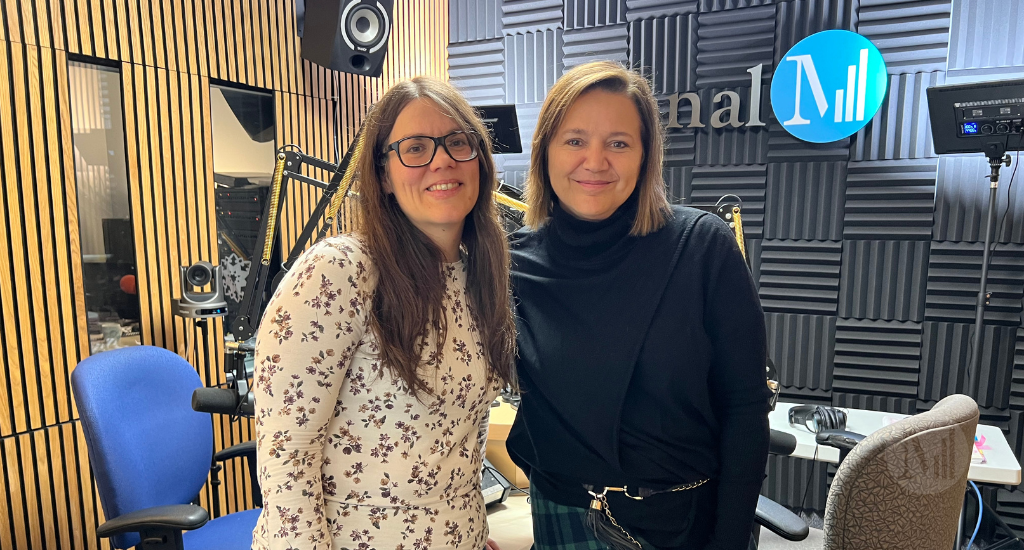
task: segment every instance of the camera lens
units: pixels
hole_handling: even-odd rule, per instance
[[[186,278],[189,284],[198,287],[205,286],[211,282],[213,273],[211,264],[205,262],[199,262],[189,267],[186,273]]]

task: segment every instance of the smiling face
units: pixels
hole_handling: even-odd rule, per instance
[[[463,162],[457,162],[450,157],[443,147],[439,146],[431,163],[421,167],[411,168],[402,165],[396,151],[389,151],[386,156],[384,189],[389,193],[393,193],[401,209],[411,223],[436,242],[446,241],[453,235],[461,235],[465,219],[475,205],[479,195],[479,184],[480,174],[479,157]],[[440,137],[462,129],[456,121],[442,112],[432,100],[421,98],[412,101],[401,111],[387,139],[387,144],[412,136]]]
[[[636,187],[643,159],[643,151],[640,116],[634,103],[628,96],[597,89],[581,94],[573,104],[552,137],[547,150],[549,179],[563,209],[579,219],[593,221],[606,219],[624,203]]]

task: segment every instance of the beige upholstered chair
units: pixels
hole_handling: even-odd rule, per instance
[[[857,444],[839,467],[829,492],[825,511],[823,549],[828,550],[862,550],[943,549],[952,547],[965,490],[979,411],[974,400],[964,395],[952,395],[940,401],[929,411],[907,418],[874,432]]]

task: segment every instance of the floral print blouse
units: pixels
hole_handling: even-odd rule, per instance
[[[361,240],[345,235],[326,239],[310,248],[282,281],[267,308],[257,336],[255,394],[258,471],[264,505],[254,533],[253,550],[430,549],[448,548],[481,550],[488,536],[485,507],[480,490],[480,473],[489,407],[500,389],[496,378],[488,376],[480,337],[468,304],[464,262],[444,264],[446,283],[444,307],[448,325],[446,342],[438,356],[432,338],[425,347],[421,371],[433,393],[414,398],[378,359],[378,343],[367,322],[377,275]]]

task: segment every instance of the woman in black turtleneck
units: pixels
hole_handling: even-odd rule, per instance
[[[661,175],[662,139],[657,104],[645,80],[609,61],[572,68],[552,87],[540,113],[527,188],[527,226],[513,241],[513,284],[516,303],[522,403],[507,443],[512,459],[530,476],[536,549],[609,547],[710,550],[746,550],[764,471],[769,440],[765,326],[756,291],[730,228],[715,215],[668,204]],[[609,487],[602,511],[587,514],[593,499]]]

